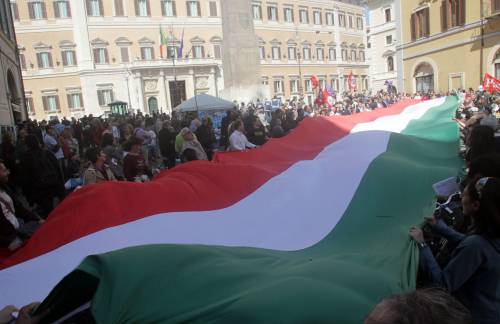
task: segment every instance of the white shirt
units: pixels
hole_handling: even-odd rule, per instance
[[[235,130],[231,135],[229,139],[229,143],[230,143],[228,150],[231,151],[243,151],[247,148],[253,148],[257,146],[249,142],[245,135],[241,132],[237,130]]]
[[[14,205],[12,200],[10,196],[4,191],[0,191],[0,196],[2,200],[2,202],[0,202],[1,207],[4,215],[7,219],[13,226],[16,229],[18,229],[20,225],[18,220],[14,214],[10,211],[14,211]],[[10,205],[10,210],[4,203],[4,202]]]

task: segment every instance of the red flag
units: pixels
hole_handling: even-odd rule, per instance
[[[320,89],[317,97],[315,101],[316,104],[318,105],[322,105],[324,104],[323,97],[324,99],[323,95],[323,91],[321,90]]]
[[[491,75],[487,73],[486,74],[484,78],[483,89],[491,94],[495,93],[496,92],[500,92],[500,80],[497,79]]]
[[[348,78],[348,82],[349,90],[352,91],[356,91],[357,89],[357,87],[355,81],[353,77],[352,70]]]
[[[327,105],[331,106],[329,102],[329,98],[330,96],[328,92],[329,91],[324,90],[322,94],[323,96],[323,104],[329,104]]]
[[[316,76],[312,76],[311,78],[311,82],[314,90],[315,89],[319,86],[319,81]]]

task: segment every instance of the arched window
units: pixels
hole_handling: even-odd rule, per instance
[[[500,48],[496,53],[495,57],[494,58],[493,65],[494,63],[494,69],[495,77],[498,79],[500,79]]]
[[[389,72],[393,72],[394,70],[394,60],[392,56],[389,56],[387,59],[387,68]]]
[[[425,62],[418,65],[415,70],[414,74],[416,90],[418,92],[425,92],[434,91],[434,72],[432,66],[428,63]]]

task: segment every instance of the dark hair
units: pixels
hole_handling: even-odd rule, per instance
[[[491,154],[483,155],[471,161],[469,167],[469,171],[465,183],[467,185],[472,181],[478,180],[479,177],[489,177],[500,178],[500,154],[496,153]]]
[[[445,291],[440,289],[432,288],[420,289],[407,293],[390,297],[383,300],[384,306],[383,311],[376,309],[366,319],[365,324],[383,324],[387,323],[408,324],[472,324],[473,322],[471,314],[464,306]]]
[[[37,137],[35,135],[31,134],[27,135],[25,139],[24,138],[25,143],[29,150],[36,151],[41,149],[40,144]]]
[[[491,238],[500,238],[500,180],[496,178],[489,178],[483,186],[477,184],[485,178],[483,178],[478,181],[470,182],[467,189],[471,199],[480,203],[479,210],[473,215],[474,221],[474,233],[476,234],[485,235]]]
[[[143,140],[139,138],[135,137],[137,136],[132,136],[129,140],[129,141],[124,144],[124,150],[129,152],[134,145],[139,145],[140,147],[143,143]]]
[[[198,160],[195,149],[187,148],[182,152],[182,155],[184,159],[186,162],[191,161],[193,161]]]
[[[89,148],[86,152],[86,157],[90,162],[95,163],[97,160],[101,152],[102,151],[98,148]]]
[[[233,125],[233,129],[236,130],[242,125],[242,121],[240,119],[236,119],[238,120],[235,120]]]
[[[114,143],[114,139],[113,135],[109,133],[104,133],[102,137],[101,146],[103,148],[107,146],[115,144]]]
[[[471,161],[478,157],[482,155],[491,153],[495,152],[495,146],[494,131],[491,127],[483,125],[478,125],[473,128],[470,135],[468,144],[470,149],[468,157],[468,161]]]

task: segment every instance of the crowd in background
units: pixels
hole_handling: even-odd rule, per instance
[[[16,136],[8,132],[3,133],[0,148],[0,226],[0,248],[16,250],[25,242],[63,199],[76,188],[104,181],[124,181],[145,182],[153,178],[156,173],[193,160],[212,160],[216,152],[231,151],[242,151],[264,145],[269,139],[282,137],[293,131],[304,119],[319,116],[347,115],[385,108],[403,99],[416,99],[427,100],[450,94],[409,94],[381,91],[371,95],[361,94],[351,95],[346,93],[337,101],[330,104],[308,105],[301,100],[285,100],[278,109],[267,111],[262,103],[235,103],[234,109],[227,111],[219,129],[215,129],[211,117],[200,118],[196,113],[144,115],[140,113],[123,116],[96,117],[86,116],[78,120],[26,121],[17,127]],[[462,184],[461,198],[454,198],[456,208],[463,216],[459,225],[437,215],[427,219],[429,233],[436,232],[430,240],[418,227],[412,228],[411,235],[419,244],[422,258],[421,267],[426,282],[446,288],[465,306],[465,314],[470,310],[475,323],[500,323],[500,204],[500,178],[499,137],[495,137],[498,126],[497,114],[500,100],[483,92],[470,90],[456,92],[461,104],[456,117],[461,128],[464,145],[463,155],[468,167],[468,174]],[[445,261],[432,244],[436,237],[445,237],[452,243],[447,246],[449,252]],[[414,295],[386,300],[382,307],[393,306],[409,298],[423,298]],[[366,323],[388,323],[380,320],[384,315],[373,313]],[[449,202],[448,197],[442,197],[443,201]]]

